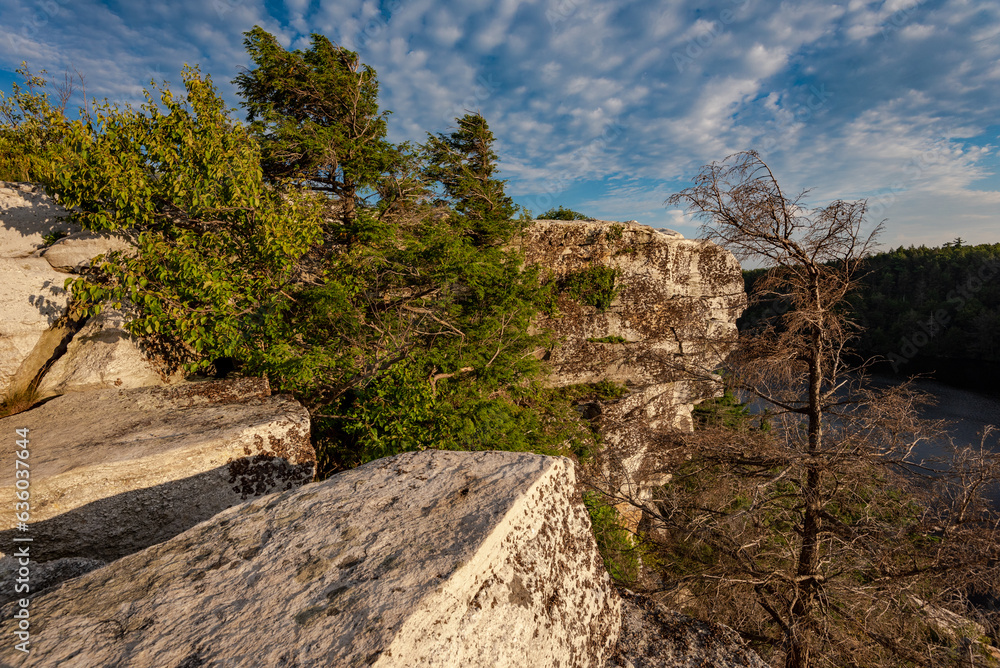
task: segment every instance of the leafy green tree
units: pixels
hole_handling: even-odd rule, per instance
[[[287,362],[288,347],[267,345],[286,334],[283,317],[293,305],[297,262],[321,240],[320,207],[315,197],[292,190],[282,192],[264,182],[259,146],[247,130],[230,118],[210,79],[191,68],[183,73],[186,97],[178,100],[168,89],[159,90],[159,101],[150,93],[141,109],[99,104],[91,120],[68,123],[63,140],[67,150],[52,160],[45,183],[85,229],[113,231],[130,239],[138,250],[134,253],[115,253],[105,257],[96,272],[72,281],[73,294],[89,312],[98,312],[104,302],[135,308],[135,317],[127,324],[131,332],[169,343],[172,352],[192,370],[207,368],[215,358],[229,357],[241,360],[257,373]]]
[[[332,43],[324,35],[312,34],[310,49],[289,51],[282,47],[274,36],[257,26],[245,34],[244,44],[255,66],[235,78],[252,130],[262,146],[262,166],[267,177],[300,179],[315,189],[328,193],[337,200],[344,223],[350,223],[363,196],[372,190],[399,157],[396,149],[386,139],[386,111],[380,111],[377,98],[379,86],[375,70],[361,63],[357,54]]]

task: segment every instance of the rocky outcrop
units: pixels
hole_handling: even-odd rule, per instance
[[[41,186],[0,182],[0,283],[5,287],[0,296],[0,365],[0,398],[29,392],[33,388],[44,388],[43,396],[66,392],[100,388],[162,385],[180,378],[166,378],[122,326],[122,315],[115,312],[91,320],[74,339],[83,322],[68,315],[69,294],[62,288],[66,280],[89,265],[95,256],[130,248],[126,241],[112,235],[80,231],[79,227],[66,221],[67,211],[46,195]],[[67,349],[71,353],[68,359],[60,359]]]
[[[244,500],[301,485],[314,477],[315,455],[309,439],[308,411],[288,396],[271,396],[266,382],[257,378],[182,384],[168,387],[72,393],[50,400],[37,408],[0,420],[0,433],[14,434],[16,429],[28,429],[30,446],[31,533],[36,561],[75,557],[106,560],[115,559],[171,537]],[[2,457],[5,470],[0,498],[14,499],[14,448],[5,448]],[[10,546],[15,529],[0,531],[0,543]]]
[[[614,657],[607,663],[607,668],[701,668],[707,666],[714,668],[769,668],[754,651],[748,649],[742,639],[730,628],[710,622],[703,622],[671,610],[647,597],[623,590],[623,618],[620,636]]]
[[[106,307],[102,313],[89,319],[85,325],[73,335],[66,348],[39,380],[37,390],[39,397],[46,397],[60,394],[101,389],[148,387],[183,381],[182,373],[167,375],[165,371],[158,368],[150,358],[141,352],[138,341],[124,329],[124,315],[119,311]]]
[[[732,254],[708,241],[684,239],[680,234],[631,222],[538,220],[528,227],[520,242],[527,263],[537,263],[545,273],[564,284],[596,266],[616,271],[614,299],[603,309],[577,301],[565,290],[559,295],[554,314],[540,318],[536,326],[553,330],[562,343],[545,354],[554,370],[553,383],[558,386],[606,380],[628,384],[629,394],[616,402],[596,406],[608,456],[614,457],[622,476],[641,485],[655,483],[663,468],[651,446],[662,428],[692,429],[692,406],[717,392],[707,373],[719,366],[736,336],[736,320],[746,305],[741,269]]]
[[[90,266],[93,258],[106,254],[112,251],[126,251],[133,247],[125,240],[116,236],[91,232],[77,232],[60,239],[40,253],[50,266],[57,270],[69,273],[78,272]]]
[[[31,666],[96,666],[137,668],[171,666],[419,666],[508,668],[604,666],[614,649],[621,620],[620,604],[600,560],[576,486],[570,461],[521,453],[424,451],[379,460],[327,480],[234,507],[172,539],[88,573],[31,601]],[[23,658],[8,642],[0,650],[0,663],[20,666]],[[13,637],[13,603],[2,612],[5,635]]]

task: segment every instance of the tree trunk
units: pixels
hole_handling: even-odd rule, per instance
[[[811,618],[819,582],[820,535],[822,530],[821,517],[821,470],[815,459],[819,456],[822,445],[822,407],[821,403],[822,371],[821,331],[817,328],[813,333],[812,341],[813,347],[809,371],[808,438],[808,453],[813,461],[806,468],[806,478],[803,493],[805,507],[802,528],[802,542],[796,571],[797,577],[796,598],[792,608],[792,620],[793,632],[786,660],[786,668],[806,668],[808,664],[808,644],[799,632]]]

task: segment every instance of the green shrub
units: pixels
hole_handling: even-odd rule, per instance
[[[549,210],[539,216],[538,219],[543,220],[591,220],[591,217],[581,213],[559,206],[557,209],[555,208]]]
[[[621,274],[620,269],[608,267],[601,265],[595,265],[583,270],[567,275],[562,282],[562,290],[577,302],[594,307],[603,312],[607,310],[618,295],[616,280]]]
[[[616,582],[627,586],[635,583],[639,578],[641,561],[637,538],[622,526],[620,514],[600,493],[591,491],[584,494],[583,499],[591,519],[592,527],[599,551],[608,572]]]

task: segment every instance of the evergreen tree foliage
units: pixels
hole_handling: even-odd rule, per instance
[[[375,70],[361,62],[356,53],[335,45],[323,35],[312,34],[311,49],[290,51],[283,48],[274,36],[257,26],[245,34],[244,44],[256,67],[241,74],[235,80],[247,111],[247,118],[262,147],[262,166],[267,177],[301,179],[311,187],[331,193],[339,203],[346,223],[353,219],[355,209],[367,189],[373,189],[396,157],[394,147],[385,139],[387,111],[380,111],[377,100],[379,86]]]
[[[858,288],[851,297],[851,307],[862,328],[855,348],[861,353],[881,357],[900,372],[910,372],[904,363],[913,360],[944,368],[949,360],[961,359],[1000,363],[1000,244],[965,245],[958,239],[939,248],[909,247],[871,255],[864,260],[859,270]],[[746,330],[776,314],[785,312],[790,305],[764,299],[747,310],[739,322],[740,329]],[[743,272],[748,293],[752,293],[767,270],[757,269]]]
[[[493,150],[494,138],[485,119],[478,114],[468,114],[457,120],[458,128],[449,135],[429,135],[425,147],[428,163],[427,174],[430,179],[438,183],[460,219],[459,223],[474,237],[477,246],[491,246],[506,242],[524,223],[511,219],[518,210],[505,192],[505,181],[495,178],[497,157]]]

